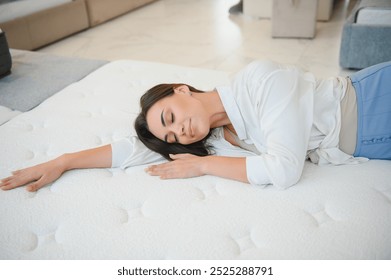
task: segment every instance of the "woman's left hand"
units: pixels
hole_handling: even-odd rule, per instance
[[[201,157],[190,154],[178,154],[169,156],[174,160],[169,162],[156,165],[152,165],[146,168],[146,172],[153,176],[160,176],[161,179],[165,179],[184,178],[196,177],[204,175],[202,171],[202,160],[207,157]]]

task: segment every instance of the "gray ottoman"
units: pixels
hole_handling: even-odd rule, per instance
[[[340,49],[340,66],[344,68],[361,69],[379,63],[391,60],[391,0],[359,0],[355,6],[344,24]],[[360,20],[360,16],[366,14],[366,20]]]

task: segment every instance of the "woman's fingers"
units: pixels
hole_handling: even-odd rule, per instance
[[[158,165],[153,165],[149,166],[145,169],[147,173],[153,176],[158,176],[164,169],[164,164],[166,163]]]
[[[2,190],[9,190],[26,185],[27,184],[31,183],[32,187],[27,187],[27,189],[37,189],[42,186],[38,182],[42,177],[43,175],[36,171],[37,167],[30,167],[24,169],[13,171],[11,176],[1,180],[1,182],[0,186]]]
[[[0,189],[5,190],[7,188],[8,188],[10,178],[9,180],[9,176],[8,178],[5,178],[0,181]]]
[[[170,168],[169,163],[172,163],[170,162],[161,164],[158,165],[154,165],[147,167],[146,172],[151,175],[154,176],[159,176],[162,178],[163,178],[162,175],[164,175]]]
[[[197,157],[191,154],[185,153],[182,154],[171,154],[169,155],[171,159],[175,160],[178,159],[182,159],[192,157]]]
[[[13,175],[8,177],[1,180],[0,187],[3,190],[10,190],[27,184],[36,180],[35,176],[32,176],[28,171],[24,170],[20,170],[12,172]]]
[[[13,179],[12,178],[11,176],[6,178],[5,178],[0,181],[0,187],[1,187],[6,184]]]
[[[179,154],[175,155],[169,155],[174,161],[164,163],[157,165],[153,165],[146,168],[146,172],[153,176],[158,176],[162,179],[185,178],[195,177],[203,175],[200,169],[200,162],[201,158],[190,154]]]
[[[154,176],[158,176],[162,179],[179,178],[181,177],[175,169],[175,167],[167,166],[152,166],[147,169],[148,174]]]
[[[31,177],[27,177],[23,175],[23,174],[19,172],[14,175],[1,180],[0,187],[1,189],[5,191],[10,190],[27,184],[26,189],[29,191],[33,192],[38,190],[44,186],[49,183],[45,176],[41,176],[38,180],[34,179],[31,179]]]
[[[44,179],[43,178],[42,176],[39,180],[33,183],[29,184],[26,188],[28,191],[33,192],[37,191],[38,190],[43,187],[46,183]]]
[[[0,188],[3,190],[8,190],[14,188],[15,184],[16,186],[15,179],[15,175],[11,175],[13,176],[10,176],[1,180],[0,184]]]
[[[18,186],[14,178],[13,177],[10,177],[6,178],[1,181],[0,188],[3,190],[8,190],[18,187]]]

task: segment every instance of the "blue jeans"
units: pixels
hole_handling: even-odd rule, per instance
[[[369,67],[357,72],[350,76],[350,78],[355,89],[357,98],[358,121],[357,134],[357,142],[354,156],[360,157],[364,157],[372,159],[391,159],[391,61]]]

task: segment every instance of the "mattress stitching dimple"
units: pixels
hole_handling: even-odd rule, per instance
[[[374,191],[378,193],[390,204],[391,204],[391,189],[381,190],[374,188],[373,189]]]

